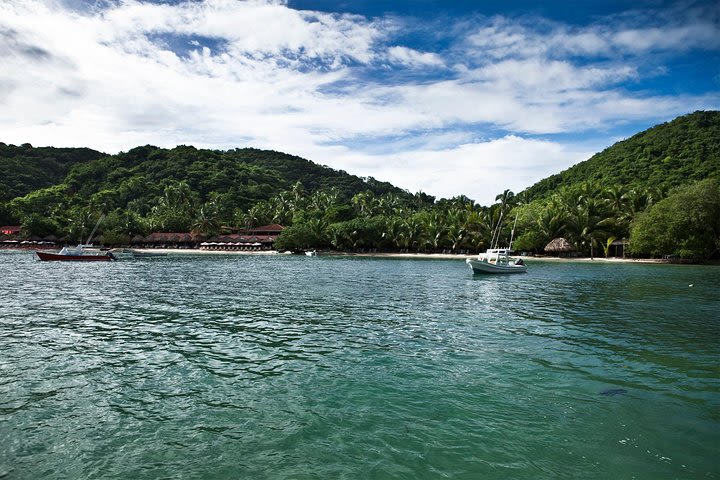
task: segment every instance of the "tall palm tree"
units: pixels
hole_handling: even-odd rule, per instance
[[[403,244],[406,249],[417,249],[422,242],[423,238],[423,224],[415,215],[406,219],[403,223],[403,232],[402,234]]]
[[[468,232],[462,225],[456,224],[451,224],[448,227],[446,238],[449,240],[451,250],[455,253],[463,246],[465,241],[466,241]]]
[[[368,190],[357,194],[351,199],[351,202],[354,206],[359,214],[363,216],[369,217],[374,216],[378,204],[377,200],[375,196],[372,192]]]
[[[191,231],[194,234],[203,235],[208,237],[217,234],[220,230],[220,222],[218,216],[217,207],[213,202],[202,205],[199,209],[196,217],[192,224]]]
[[[609,236],[605,228],[613,219],[606,216],[602,209],[602,205],[599,201],[592,199],[587,199],[575,207],[568,216],[565,228],[572,236],[579,251],[585,245],[589,247],[591,259],[594,259],[594,248],[600,240]]]

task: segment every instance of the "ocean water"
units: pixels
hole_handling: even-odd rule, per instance
[[[704,266],[529,263],[529,273],[496,277],[473,276],[463,261],[281,256],[177,256],[93,264],[39,262],[30,254],[1,252],[0,257],[0,479],[155,479],[159,478],[344,479],[595,479],[720,478],[720,268]]]

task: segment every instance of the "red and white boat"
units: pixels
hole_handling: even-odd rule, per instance
[[[58,252],[36,251],[37,255],[41,261],[107,261],[116,260],[115,256],[110,251],[102,251],[92,248],[90,241],[105,215],[101,215],[87,240],[86,244],[79,244],[72,248],[65,246]]]
[[[84,249],[85,245],[78,245],[74,248],[64,247],[58,252],[53,252],[35,251],[41,261],[109,261],[116,260],[113,254],[108,251],[89,251]]]

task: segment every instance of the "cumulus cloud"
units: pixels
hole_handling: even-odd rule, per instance
[[[483,198],[485,186],[519,189],[582,158],[586,151],[558,141],[531,139],[531,135],[574,134],[605,129],[628,120],[664,119],[696,109],[719,108],[717,92],[679,95],[625,88],[630,84],[640,84],[648,74],[638,54],[644,51],[682,52],[690,48],[719,49],[716,17],[685,14],[637,27],[626,17],[616,22],[577,27],[540,20],[533,22],[497,17],[464,19],[446,48],[433,50],[425,45],[402,43],[403,18],[368,19],[361,16],[292,10],[284,2],[211,0],[166,4],[127,0],[94,10],[71,10],[51,0],[18,0],[0,3],[0,141],[62,146],[85,145],[111,153],[148,143],[169,147],[180,144],[217,148],[252,146],[285,151],[355,173],[395,182],[406,188],[444,196],[462,194]],[[488,183],[489,167],[494,162],[516,171],[504,184]],[[667,75],[662,65],[653,65],[653,73]]]
[[[493,140],[464,143],[440,151],[423,149],[379,156],[359,155],[347,152],[349,166],[360,174],[385,179],[394,184],[412,191],[420,190],[441,197],[449,198],[463,193],[481,204],[492,204],[497,193],[509,188],[516,192],[546,177],[589,157],[593,151],[582,147],[565,145],[550,141],[524,138],[512,135]]]

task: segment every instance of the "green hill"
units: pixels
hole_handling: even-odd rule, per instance
[[[582,255],[608,254],[616,239],[630,239],[628,251],[638,255],[673,255],[702,260],[720,255],[720,225],[716,225],[720,193],[720,112],[696,112],[652,128],[616,144],[565,171],[541,181],[517,195],[505,190],[499,203],[484,208],[464,196],[436,201],[433,197],[420,193],[413,195],[390,184],[337,171],[293,155],[248,148],[223,151],[180,146],[168,150],[147,145],[111,156],[87,149],[38,148],[0,144],[0,224],[22,225],[22,236],[80,239],[87,234],[101,213],[106,214],[97,234],[109,245],[126,245],[136,234],[195,231],[211,237],[221,231],[275,223],[286,225],[277,247],[283,249],[333,248],[341,250],[374,249],[397,251],[478,251],[498,241],[508,243],[513,223],[497,227],[500,218],[517,218],[515,249],[539,252],[554,238],[565,237]],[[681,209],[684,205],[693,212],[690,217]],[[661,225],[662,237],[653,228]]]
[[[0,142],[0,202],[4,202],[16,197],[25,195],[35,190],[61,183],[72,166],[79,163],[85,163],[102,158],[105,154],[86,148],[73,148],[33,147],[29,144],[24,144],[20,146],[8,145]]]
[[[346,201],[356,194],[368,190],[377,195],[392,193],[406,198],[410,194],[388,183],[369,178],[362,178],[316,164],[308,160],[279,152],[247,148],[224,151],[200,149],[189,146],[178,146],[170,150],[146,145],[113,156],[87,149],[35,148],[27,144],[20,146],[0,144],[0,222],[17,222],[30,213],[55,217],[61,207],[84,205],[97,211],[130,210],[145,216],[164,194],[167,187],[182,183],[188,185],[194,203],[201,204],[212,200],[223,212],[224,220],[229,221],[232,213],[238,210],[244,211],[289,189],[299,181],[307,191],[332,189]]]
[[[390,191],[398,193],[403,191],[390,184],[362,178],[319,165],[299,157],[277,152],[249,148],[224,151],[197,149],[191,146],[179,146],[172,149],[164,149],[151,146],[136,147],[128,152],[101,158],[87,163],[75,165],[64,180],[70,191],[86,198],[105,191],[104,201],[108,207],[124,207],[131,201],[142,203],[161,195],[165,187],[176,182],[187,182],[192,190],[198,193],[200,201],[207,201],[212,193],[225,195],[236,208],[247,209],[259,201],[267,199],[289,188],[299,180],[308,191],[334,187],[347,198],[361,191],[370,189],[378,195]]]
[[[561,187],[571,188],[587,181],[592,181],[602,186],[618,185],[630,188],[655,188],[665,191],[703,179],[720,177],[720,111],[699,111],[661,124],[621,141],[564,171],[542,180],[524,191],[528,200],[546,198]]]

